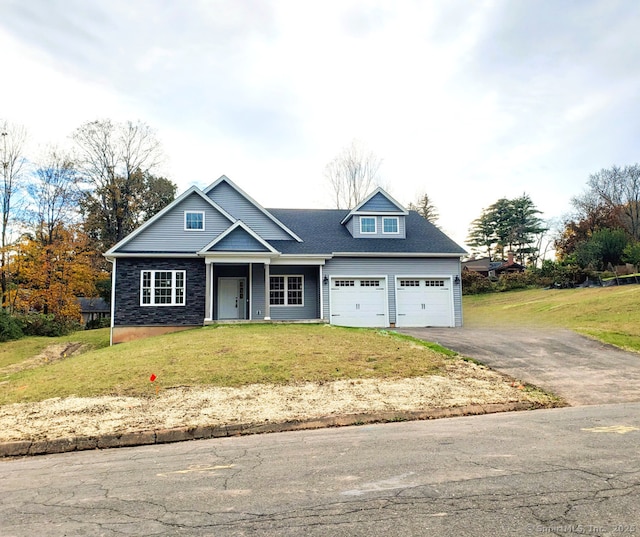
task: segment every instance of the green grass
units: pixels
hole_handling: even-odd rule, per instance
[[[156,384],[162,388],[180,386],[240,386],[255,383],[288,383],[306,381],[326,382],[337,379],[360,378],[404,378],[439,373],[449,357],[411,338],[400,337],[391,332],[318,325],[257,324],[253,325],[223,325],[191,330],[98,349],[38,367],[0,377],[0,404],[43,400],[51,397],[113,395],[154,395]],[[148,379],[153,372],[158,377],[154,384]],[[47,340],[51,343],[59,342],[57,338]],[[20,351],[24,355],[31,351]]]
[[[471,327],[478,326],[531,326],[567,328],[628,350],[640,352],[640,286],[631,285],[617,287],[558,290],[529,290],[490,294],[465,296],[463,302],[465,326]]]
[[[0,343],[0,370],[7,366],[19,363],[40,353],[48,346],[54,343],[80,342],[88,346],[87,350],[107,347],[109,344],[109,328],[97,330],[89,330],[77,332],[70,335],[57,338],[41,337],[27,337],[20,340],[3,343]]]

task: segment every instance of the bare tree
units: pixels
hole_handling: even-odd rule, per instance
[[[100,225],[95,228],[100,230],[98,239],[103,247],[107,248],[120,240],[134,229],[137,218],[137,207],[144,195],[144,185],[143,176],[152,170],[159,164],[162,154],[160,144],[153,130],[146,124],[139,122],[114,123],[109,120],[87,122],[76,130],[72,136],[77,145],[79,152],[78,160],[79,170],[86,185],[81,206],[85,212],[89,208],[93,211],[92,218],[100,220]]]
[[[341,209],[351,209],[359,203],[376,187],[380,185],[380,179],[378,174],[382,161],[373,152],[366,150],[360,142],[353,140],[349,146],[344,148],[325,168],[325,175],[331,188],[336,208]]]
[[[588,182],[589,189],[612,211],[617,210],[621,212],[621,224],[635,241],[640,240],[640,165],[635,164],[622,168],[615,166],[609,169],[604,169],[590,176]]]
[[[61,224],[68,225],[76,219],[78,211],[79,192],[77,188],[78,174],[72,159],[55,147],[50,147],[46,151],[37,164],[30,183],[27,188],[33,207],[31,211],[36,240],[41,244],[50,245],[54,243],[56,230],[61,229]]]
[[[26,140],[26,130],[22,126],[10,124],[4,119],[0,124],[0,135],[2,139],[0,146],[0,163],[1,167],[0,202],[1,219],[0,224],[0,246],[1,250],[0,257],[0,307],[5,307],[5,301],[8,286],[7,277],[8,250],[13,213],[15,208],[15,197],[21,185],[26,159],[23,153]]]
[[[436,223],[439,218],[439,214],[437,209],[433,203],[431,199],[427,193],[422,193],[418,198],[416,203],[410,202],[407,209],[417,211],[421,216],[432,223],[432,224],[437,225]]]

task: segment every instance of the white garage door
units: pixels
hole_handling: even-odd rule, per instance
[[[396,326],[401,327],[447,327],[454,326],[451,278],[396,278],[396,303],[397,319]]]
[[[351,278],[335,277],[331,279],[330,300],[331,324],[359,327],[385,327],[389,325],[388,320],[386,278]]]

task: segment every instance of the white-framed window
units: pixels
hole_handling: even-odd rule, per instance
[[[141,273],[141,291],[140,302],[142,306],[185,306],[185,295],[186,273],[184,270],[143,270]]]
[[[376,217],[360,216],[360,230],[361,234],[374,234],[377,232]]]
[[[188,231],[205,231],[205,215],[204,211],[184,211],[184,229]]]
[[[383,234],[399,234],[399,221],[398,217],[384,217],[382,224],[383,230]]]
[[[270,276],[270,286],[269,293],[271,306],[304,306],[304,278],[300,275],[288,275],[286,276]]]

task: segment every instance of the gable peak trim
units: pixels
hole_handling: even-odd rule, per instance
[[[389,194],[381,187],[378,187],[350,211],[340,223],[344,225],[350,218],[356,214],[365,214],[369,215],[374,214],[382,214],[382,212],[360,211],[363,206],[378,194],[382,195],[390,202],[397,207],[398,211],[389,214],[409,215],[409,211]]]
[[[234,231],[239,228],[244,231],[271,253],[280,253],[257,234],[241,220],[238,220],[214,239],[201,250],[197,253],[203,255],[212,253],[208,251]]]

